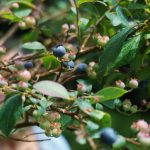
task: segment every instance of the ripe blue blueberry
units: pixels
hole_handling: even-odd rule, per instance
[[[54,47],[52,51],[53,51],[53,54],[57,57],[63,57],[65,55],[66,51],[65,47],[61,45],[57,45],[59,46]]]
[[[83,63],[79,63],[81,64],[78,64],[77,68],[77,72],[80,73],[85,73],[87,69],[88,65],[87,67],[87,64]]]
[[[75,68],[74,67],[74,62],[72,61],[68,61],[70,62],[63,62],[63,66],[67,68],[68,67],[71,69]]]
[[[32,61],[28,61],[30,62],[26,62],[24,65],[25,68],[28,69],[32,68],[33,66],[33,65]]]
[[[111,128],[103,128],[100,133],[100,137],[103,143],[104,141],[105,144],[112,145],[114,142],[115,144],[116,138],[117,140],[117,135],[115,131]]]
[[[68,64],[69,68],[72,68],[70,69],[74,68],[74,62],[73,61],[69,61]]]

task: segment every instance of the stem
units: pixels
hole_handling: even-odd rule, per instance
[[[14,25],[10,28],[10,30],[4,35],[6,36],[2,36],[4,37],[0,39],[0,45],[3,45],[13,34],[17,31],[18,27],[18,25],[16,24]]]
[[[9,140],[21,142],[42,142],[52,140],[48,138],[47,139],[35,140],[29,140],[21,139],[10,137],[9,138],[2,135],[0,135],[2,138],[6,139],[7,138]]]
[[[131,143],[135,145],[140,146],[141,144],[140,143],[135,141],[135,139],[129,138],[125,138],[127,142]]]
[[[77,5],[76,0],[73,0],[75,6],[76,12],[76,18],[77,32],[78,36],[79,48],[81,43],[80,38],[80,32],[79,19],[80,18],[79,14],[79,10]]]

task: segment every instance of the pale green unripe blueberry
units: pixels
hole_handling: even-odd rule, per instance
[[[27,26],[28,27],[32,27],[36,25],[36,19],[32,16],[28,16],[25,18],[25,22]]]
[[[132,113],[136,113],[138,111],[138,107],[136,105],[132,105],[134,106],[131,106],[130,111]]]
[[[136,79],[131,79],[129,82],[129,87],[133,89],[137,88],[138,86],[138,80]]]

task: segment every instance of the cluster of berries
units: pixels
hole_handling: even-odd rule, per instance
[[[38,110],[34,110],[33,113],[33,115],[37,122],[39,122],[40,127],[44,130],[45,130],[45,134],[48,136],[60,137],[58,136],[60,136],[62,132],[61,127],[61,123],[59,121],[61,117],[59,113],[57,112],[52,111],[48,113],[46,113],[43,115],[42,116]]]
[[[18,24],[21,29],[25,29],[34,27],[36,25],[36,21],[35,17],[31,16],[26,16],[28,17],[24,17],[23,20],[24,21],[19,22],[19,24]],[[19,3],[14,3],[11,5],[11,9],[14,10],[19,9],[20,6]]]
[[[94,36],[95,41],[96,39],[96,44],[99,46],[104,47],[107,43],[109,41],[109,37],[106,35],[103,36],[98,33],[97,32]]]
[[[69,69],[73,69],[75,66],[75,64],[73,60],[77,57],[76,56],[75,52],[71,51],[67,53],[67,52],[66,48],[62,45],[57,45],[59,46],[54,47],[52,51],[53,51],[53,54],[57,57],[63,59],[61,60],[65,60],[63,61],[63,66],[67,68],[68,67]],[[88,67],[88,65],[84,63],[80,63],[78,64],[76,69],[78,73],[82,73],[81,74],[86,72]],[[64,61],[66,60],[70,60],[68,61]]]
[[[132,130],[136,132],[137,134],[138,141],[145,147],[150,147],[150,123],[149,125],[146,121],[142,120],[138,120],[138,121],[133,123],[131,126]]]
[[[63,34],[67,34],[67,32],[71,31],[75,31],[76,30],[76,26],[73,24],[69,25],[67,24],[63,24],[62,26],[62,30]]]
[[[132,105],[132,102],[128,99],[126,99],[122,102],[121,100],[117,99],[115,101],[114,99],[114,104],[116,108],[121,110],[122,111],[123,110],[125,112],[132,113],[132,114],[137,112],[138,110],[138,106],[136,105]]]
[[[137,79],[135,78],[134,78],[130,80],[128,84],[128,86],[132,89],[133,89],[137,88],[139,84]],[[126,87],[125,83],[121,80],[118,80],[115,82],[117,87],[124,88]]]

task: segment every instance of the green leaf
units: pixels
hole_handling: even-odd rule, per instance
[[[33,9],[36,9],[36,6],[30,2],[32,1],[30,0],[12,0],[4,4],[7,6],[10,6],[14,3],[18,3],[24,5]]]
[[[91,2],[95,2],[99,0],[78,0],[78,6],[81,6],[79,5],[89,2],[87,3]]]
[[[94,122],[90,120],[85,123],[87,124],[86,128],[93,133],[93,131],[97,130],[98,128],[99,130],[99,125]]]
[[[100,123],[98,124],[102,127],[106,127],[111,126],[111,116],[109,114],[102,111],[97,110],[93,110],[89,115],[91,118],[93,120],[98,123]]]
[[[121,24],[121,21],[119,17],[115,14],[108,12],[106,14],[107,17],[111,22],[113,26],[117,26]]]
[[[7,19],[13,22],[18,22],[22,21],[22,19],[13,14],[11,13],[13,12],[3,11],[1,12],[0,13],[0,17]]]
[[[19,8],[21,9],[16,9],[13,11],[16,16],[22,18],[20,17],[25,17],[29,15],[32,11],[32,9],[28,8]]]
[[[78,107],[85,113],[88,114],[92,113],[90,112],[94,110],[94,109],[91,104],[87,101],[86,100],[78,99],[77,102]]]
[[[18,118],[19,111],[22,107],[22,102],[21,95],[19,94],[17,94],[13,96],[9,98],[8,98],[1,108],[0,111],[0,130],[7,136],[8,136],[14,127],[16,122]]]
[[[104,49],[104,50],[101,56],[100,55],[99,64],[99,70],[98,68],[99,72],[98,73],[100,77],[103,77],[105,75],[106,71],[110,71],[110,67],[112,64],[116,59],[120,52],[124,42],[131,31],[133,31],[133,28],[128,28],[128,27],[124,29],[110,39],[108,43]]]
[[[96,95],[101,96],[103,97],[101,99],[100,97],[100,102],[103,102],[109,100],[115,99],[120,97],[126,93],[127,93],[127,90],[121,88],[115,87],[108,87],[104,88],[96,93]]]
[[[69,116],[61,114],[60,123],[61,121],[62,128],[63,130],[67,128],[72,122],[73,120],[71,116]]]
[[[133,3],[129,5],[129,9],[149,9],[150,7],[150,6],[145,5],[138,3]]]
[[[141,43],[141,35],[137,35],[139,36],[136,36],[127,41],[123,46],[120,53],[119,54],[114,63],[113,63],[111,68],[116,67],[118,67],[126,64],[131,62],[135,57],[138,51],[142,44]]]
[[[49,56],[45,56],[42,58],[44,66],[46,69],[54,69],[62,65],[60,63],[58,60],[55,56],[51,55],[47,55]]]
[[[65,87],[64,87],[60,84],[59,84],[56,82],[45,80],[43,81],[41,81],[33,85],[34,88],[39,92],[45,95],[52,97],[56,97],[65,99],[69,99],[69,94]]]
[[[45,47],[42,43],[35,41],[36,42],[31,42],[25,43],[22,45],[22,49],[23,48],[27,49],[31,51],[38,50],[42,50],[47,49]]]
[[[117,16],[118,16],[122,24],[126,26],[130,26],[129,25],[128,21],[123,13],[122,9],[119,5],[116,9]]]

